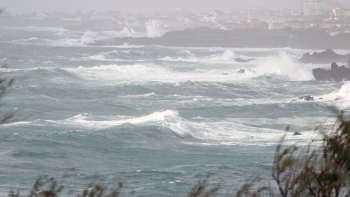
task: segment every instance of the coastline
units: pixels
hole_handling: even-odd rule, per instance
[[[309,49],[322,50],[330,48],[331,49],[335,49],[350,50],[350,34],[345,33],[341,33],[335,36],[330,36],[326,31],[313,29],[290,31],[292,30],[265,30],[249,29],[227,30],[211,29],[204,27],[198,28],[175,31],[170,31],[163,36],[154,38],[146,37],[137,38],[133,37],[114,38],[96,41],[88,45],[93,46],[103,46],[122,45],[126,43],[130,45],[154,45],[174,47],[219,47],[242,48],[282,48]],[[318,41],[322,39],[322,43]]]

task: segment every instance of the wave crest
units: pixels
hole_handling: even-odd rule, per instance
[[[268,74],[274,74],[282,78],[287,80],[298,81],[302,81],[313,80],[315,79],[310,69],[297,64],[283,51],[281,51],[279,55],[279,57],[270,57],[266,59],[259,63],[257,67],[256,66],[255,71],[261,75]]]

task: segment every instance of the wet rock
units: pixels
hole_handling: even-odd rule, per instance
[[[237,71],[237,73],[242,74],[244,74],[246,72],[245,69],[239,69],[241,70]]]
[[[239,74],[250,73],[256,73],[254,70],[250,69],[240,69],[236,72]]]
[[[331,69],[327,69],[319,68],[313,69],[312,72],[317,81],[333,81],[340,82],[346,80],[344,81],[349,81],[350,79],[350,68],[348,68],[344,66],[340,66],[340,68],[334,61],[331,65]]]
[[[338,62],[347,63],[350,57],[350,54],[344,55],[340,55],[336,53],[332,50],[330,49],[325,50],[327,51],[319,52],[321,53],[316,52],[312,54],[308,53],[305,53],[301,59],[299,61],[303,63],[322,64],[328,64],[332,62]]]
[[[299,97],[299,100],[310,101],[314,101],[315,100],[314,97],[312,97],[308,95],[309,96],[305,96]]]

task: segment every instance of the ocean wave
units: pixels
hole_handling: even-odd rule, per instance
[[[238,65],[227,66],[223,67],[201,67],[194,69],[183,71],[167,66],[158,66],[154,64],[144,64],[122,65],[113,64],[90,67],[85,67],[81,66],[77,68],[69,68],[68,70],[88,79],[100,79],[101,81],[118,82],[122,81],[127,82],[160,82],[175,83],[187,81],[230,82],[240,80],[244,80],[271,75],[279,79],[290,81],[305,81],[314,80],[310,67],[302,67],[305,65],[295,63],[287,56],[280,56],[282,57],[268,59],[259,63],[254,69],[252,66],[246,66],[243,68]],[[95,59],[105,60],[105,56],[96,56]]]
[[[220,121],[210,121],[200,122],[187,120],[180,116],[178,112],[173,110],[166,110],[139,117],[121,117],[117,119],[98,120],[94,117],[80,114],[64,120],[46,120],[46,122],[60,126],[78,128],[96,129],[101,130],[130,124],[131,125],[146,127],[153,126],[162,127],[170,130],[177,136],[187,139],[185,143],[191,142],[192,143],[205,143],[209,145],[243,145],[252,144],[261,145],[273,143],[277,144],[282,136],[285,134],[283,130],[251,126],[242,122],[233,121],[230,119],[224,119]],[[288,135],[286,139],[291,142],[302,141],[307,143],[317,135],[311,127],[309,131],[304,131],[302,136],[293,136],[292,134]],[[138,132],[142,132],[142,130],[138,130]],[[161,132],[159,135],[163,135]],[[163,131],[167,130],[161,129]]]
[[[39,31],[54,32],[58,32],[67,31],[67,30],[63,28],[47,27],[31,26],[23,26],[19,27],[3,27],[6,29],[12,30],[11,29],[23,31]]]
[[[71,118],[61,121],[57,121],[47,120],[47,122],[63,125],[66,125],[76,127],[85,127],[93,129],[101,129],[113,127],[118,126],[125,124],[139,125],[156,124],[166,127],[172,130],[176,135],[183,136],[190,134],[190,128],[186,125],[186,121],[179,116],[178,112],[171,110],[167,110],[165,111],[157,112],[144,116],[125,119],[115,120],[102,120],[98,121],[94,120],[87,120],[87,116],[82,115],[80,114]]]
[[[315,79],[310,68],[307,67],[302,64],[296,63],[283,51],[281,51],[279,57],[268,57],[257,63],[258,65],[254,70],[256,71],[258,75],[273,74],[278,76],[282,78],[282,79],[294,81],[304,81],[313,80]]]
[[[340,109],[345,110],[350,108],[350,82],[345,82],[340,88],[339,90],[336,90],[329,94],[322,95],[319,97],[322,97],[325,102],[330,104],[331,105],[335,106]]]
[[[94,32],[90,31],[84,32],[72,32],[64,29],[36,28],[29,28],[28,32],[29,31],[50,31],[55,32],[54,36],[59,38],[58,39],[38,38],[34,38],[14,40],[12,42],[20,44],[32,44],[50,46],[59,46],[63,47],[74,46],[85,46],[93,43],[99,40],[107,39],[117,37],[140,37],[144,34],[139,34],[132,30],[125,28],[119,32],[112,31]],[[119,47],[132,48],[136,48],[136,46],[133,47],[125,45]]]
[[[106,52],[102,52],[95,55],[93,55],[86,57],[80,58],[83,59],[88,60],[107,61],[146,61],[138,58],[142,58],[146,56],[150,56],[151,55],[144,50],[138,49],[124,49],[122,50],[115,50]]]
[[[79,76],[83,77],[89,80],[99,80],[99,82],[121,83],[136,82],[156,82],[175,83],[187,81],[207,81],[226,82],[245,79],[252,77],[252,75],[255,75],[254,72],[237,73],[238,69],[234,68],[222,69],[218,68],[208,69],[198,69],[190,71],[183,72],[174,70],[168,67],[158,66],[151,64],[144,64],[122,65],[113,64],[111,65],[104,65],[91,67],[87,67],[81,66],[77,68],[67,68],[66,70],[74,73]]]
[[[182,62],[197,63],[197,62],[204,63],[235,63],[235,58],[238,56],[231,50],[227,50],[221,55],[216,55],[205,57],[200,57],[202,58],[196,57],[196,55],[187,50],[183,50],[182,53],[185,54],[185,57],[181,57],[175,58],[167,56],[163,58],[162,58],[159,60],[166,61],[172,61],[176,62],[178,61]]]
[[[146,94],[132,95],[127,95],[123,97],[127,98],[142,98],[155,96],[157,94],[154,92]]]

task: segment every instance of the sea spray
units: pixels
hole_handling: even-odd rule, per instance
[[[287,80],[296,81],[303,81],[314,80],[311,70],[302,64],[294,62],[284,51],[281,51],[278,57],[269,57],[265,59],[258,63],[258,65],[255,69],[256,72],[262,74],[274,74]]]

